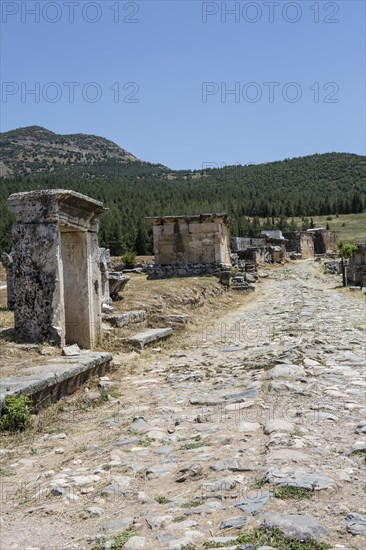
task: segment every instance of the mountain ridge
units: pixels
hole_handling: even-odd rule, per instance
[[[110,160],[123,164],[127,163],[142,162],[135,156],[110,140],[100,136],[80,133],[72,134],[58,134],[40,126],[28,126],[0,133],[0,162],[3,169],[1,175],[5,177],[20,175],[25,176],[32,173],[49,172],[58,172],[63,166],[82,165],[87,166]]]

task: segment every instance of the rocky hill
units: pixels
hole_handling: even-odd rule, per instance
[[[39,126],[32,126],[5,132],[0,134],[0,175],[6,177],[17,175],[28,175],[32,173],[47,172],[56,172],[63,168],[81,165],[89,167],[110,161],[121,164],[140,162],[136,157],[111,141],[104,138],[92,135],[80,134],[60,135]]]

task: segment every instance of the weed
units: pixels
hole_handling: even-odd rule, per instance
[[[267,480],[265,476],[264,476],[260,478],[256,478],[254,483],[254,487],[259,489],[263,487],[267,482]]]
[[[93,546],[91,550],[106,550],[107,548],[111,550],[121,550],[129,539],[136,534],[130,529],[128,529],[116,535],[115,535],[108,541],[98,541],[96,545]]]
[[[154,500],[160,504],[166,504],[170,502],[169,499],[168,499],[164,496],[159,496],[155,498],[156,499]]]
[[[104,401],[108,401],[109,399],[109,394],[107,390],[102,386],[100,386],[98,387],[101,397],[101,399]]]
[[[186,520],[186,517],[184,516],[177,516],[171,520],[175,523],[177,523],[182,522]]]
[[[110,550],[118,550],[122,549],[128,540],[135,534],[132,530],[128,529],[127,530],[113,537],[113,542],[111,547],[110,545]]]
[[[211,542],[209,541],[204,543],[203,546],[204,549],[209,548],[209,549],[220,548],[231,547],[236,544],[236,539],[230,539],[229,541],[225,542]]]
[[[243,534],[238,536],[237,543],[243,545],[253,545],[253,550],[262,546],[271,546],[276,548],[276,550],[326,550],[331,548],[332,546],[326,543],[319,542],[311,539],[305,540],[301,540],[285,536],[278,527],[268,525],[264,524],[248,533]]]
[[[365,455],[366,453],[366,448],[362,449],[357,449],[353,451],[352,452],[351,454],[361,455]]]
[[[276,498],[285,499],[292,499],[297,500],[306,499],[310,499],[312,494],[312,490],[310,489],[298,487],[287,485],[282,485],[273,489],[273,494]]]
[[[32,426],[33,421],[29,409],[30,399],[25,395],[21,395],[16,396],[12,395],[7,396],[5,400],[5,405],[3,413],[0,419],[0,425],[1,429],[13,432],[18,431],[23,431]]]
[[[210,443],[205,442],[201,441],[195,441],[197,442],[185,444],[181,447],[183,450],[187,450],[194,449],[206,446],[210,446]]]
[[[147,437],[143,440],[139,440],[141,441],[137,442],[137,445],[141,446],[146,447],[150,446],[155,440],[155,439]]]
[[[197,507],[201,505],[202,503],[202,502],[198,500],[194,500],[183,504],[182,507],[187,509]]]

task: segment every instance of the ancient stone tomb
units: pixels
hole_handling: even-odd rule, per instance
[[[149,270],[148,275],[149,279],[186,276],[195,276],[214,273],[223,268],[231,267],[229,243],[229,228],[230,218],[225,214],[203,214],[195,216],[174,216],[147,218],[153,225],[153,231],[155,262],[154,267]]]
[[[100,335],[102,290],[98,243],[98,218],[105,210],[102,203],[73,191],[59,190],[43,190],[11,195],[8,200],[8,207],[17,220],[12,229],[13,288],[15,307],[15,328],[18,336],[24,341],[35,342],[53,341],[57,345],[73,344],[77,343],[80,347],[90,349],[95,345]]]

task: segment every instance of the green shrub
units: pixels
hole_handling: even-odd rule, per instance
[[[0,429],[14,432],[17,431],[23,431],[32,425],[32,418],[29,409],[30,399],[25,395],[8,395],[5,400],[5,404],[2,415],[0,419]]]
[[[121,258],[124,265],[127,269],[134,269],[132,268],[136,267],[136,253],[132,251],[128,251],[123,254],[122,258]]]

